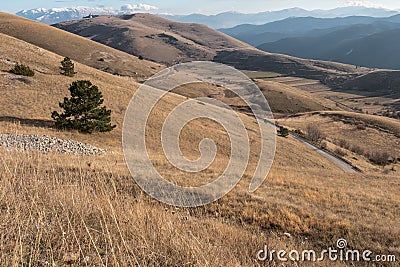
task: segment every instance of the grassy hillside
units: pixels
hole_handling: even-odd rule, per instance
[[[370,249],[377,253],[398,253],[399,241],[398,214],[400,182],[396,172],[383,173],[379,172],[347,174],[312,149],[292,138],[278,138],[276,156],[270,175],[259,190],[251,195],[247,190],[258,159],[257,155],[260,144],[258,129],[254,119],[240,114],[246,126],[251,143],[251,153],[249,165],[243,180],[232,192],[217,202],[200,208],[178,209],[154,201],[138,188],[125,165],[121,147],[121,128],[126,106],[139,85],[134,78],[111,75],[80,63],[76,63],[77,77],[70,78],[59,75],[58,65],[63,57],[39,47],[1,33],[2,47],[0,58],[0,89],[2,93],[0,100],[0,133],[43,134],[82,141],[107,149],[108,154],[95,156],[86,156],[31,152],[9,151],[0,147],[0,223],[3,233],[0,237],[0,266],[32,265],[113,266],[157,266],[161,264],[169,266],[265,266],[256,260],[257,252],[267,244],[275,249],[325,249],[336,244],[337,239],[346,238],[352,247]],[[195,120],[185,127],[181,137],[182,152],[191,159],[199,155],[198,144],[206,136],[216,141],[219,151],[214,165],[198,175],[183,175],[165,161],[160,151],[159,133],[165,117],[178,104],[187,98],[169,93],[157,106],[149,121],[148,148],[158,170],[169,175],[177,182],[197,182],[217,176],[226,166],[222,164],[229,158],[230,145],[222,128],[207,120]],[[105,103],[113,112],[112,119],[117,127],[112,133],[87,135],[53,129],[49,120],[51,112],[68,93],[67,87],[74,79],[90,79],[103,92]],[[32,66],[36,73],[35,77],[27,78],[8,73],[16,61]],[[325,262],[331,266],[344,266],[340,263]]]
[[[276,74],[277,73],[251,72],[249,75],[257,80],[279,83],[282,88],[289,86],[298,91],[313,97],[314,100],[320,100],[325,102],[324,106],[329,106],[332,111],[336,109],[383,116],[394,118],[399,118],[400,111],[399,100],[399,93],[396,88],[399,81],[399,71],[391,71],[377,70],[361,76],[343,81],[335,86],[323,83],[317,80]],[[334,106],[331,105],[333,102]]]
[[[354,164],[366,172],[383,172],[381,171],[391,172],[397,168],[392,165],[384,169],[370,161],[385,156],[389,160],[396,160],[400,158],[400,123],[398,120],[377,116],[340,111],[325,111],[323,112],[317,112],[300,114],[287,118],[279,120],[279,123],[289,126],[293,129],[299,129],[306,134],[307,126],[312,123],[317,125],[323,135],[327,138],[328,148],[333,151],[337,151]]]
[[[256,83],[261,90],[268,101],[274,113],[293,114],[303,112],[323,110],[337,110],[338,108],[335,103],[326,99],[318,98],[311,94],[305,91],[292,86],[281,83],[270,81],[261,80],[257,80]]]
[[[66,30],[135,55],[139,56],[169,65],[184,61],[203,60],[211,60],[230,65],[243,70],[273,72],[289,76],[298,77],[320,81],[321,86],[317,85],[310,86],[310,88],[323,87],[330,88],[334,93],[339,92],[346,95],[351,94],[350,100],[344,103],[333,96],[329,96],[342,108],[349,110],[361,110],[382,115],[395,112],[396,106],[392,99],[387,101],[388,94],[396,95],[392,93],[397,78],[386,71],[381,72],[389,74],[378,81],[379,88],[370,88],[368,84],[375,84],[373,80],[364,86],[363,77],[374,77],[374,70],[345,64],[326,61],[310,60],[302,59],[285,55],[269,53],[255,49],[248,45],[202,25],[196,24],[179,23],[148,14],[135,14],[122,16],[101,16],[91,19],[84,19],[57,24],[56,26]],[[294,108],[290,111],[283,107],[283,112],[310,111],[320,107],[306,107],[305,109],[299,108]],[[371,91],[380,92],[375,95],[367,94]],[[356,100],[352,98],[365,97],[365,99]],[[297,88],[308,90],[307,86]],[[304,102],[299,106],[308,106]],[[357,106],[352,102],[357,101]]]
[[[341,84],[344,80],[348,80],[370,72],[371,70],[364,68],[358,68],[354,66],[344,64],[325,61],[307,60],[285,55],[269,53],[253,49],[251,50],[231,50],[220,51],[214,59],[214,61],[233,66],[238,69],[253,71],[260,71],[275,72],[291,76],[308,78],[318,80],[326,83],[337,84]]]
[[[179,23],[149,14],[132,14],[134,15],[112,16],[101,16],[91,19],[85,19],[60,23],[53,26],[91,39],[137,56],[142,56],[147,59],[169,65],[181,62],[197,60],[211,60],[215,55],[217,50],[228,49],[249,48],[249,46],[233,38],[202,25],[198,24],[191,24]]]
[[[38,22],[34,22],[14,15],[0,12],[0,33],[6,34],[20,39],[62,56],[68,57],[81,63],[113,74],[136,77],[136,79],[140,80],[150,76],[162,67],[157,64],[140,60],[136,57],[86,39]]]
[[[256,83],[268,102],[271,109],[275,116],[294,114],[301,112],[329,110],[340,110],[335,104],[335,103],[326,99],[313,96],[312,94],[297,88],[276,82],[260,80],[255,80]],[[172,91],[176,93],[190,98],[205,97],[210,97],[221,101],[227,104],[233,108],[242,112],[247,113],[251,112],[249,108],[244,101],[227,89],[223,87],[204,83],[196,83],[178,87]]]

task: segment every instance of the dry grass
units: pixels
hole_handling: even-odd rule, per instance
[[[314,95],[308,92],[289,85],[272,81],[257,80],[256,83],[262,91],[269,103],[273,112],[275,113],[290,114],[295,114],[301,112],[317,111],[326,110],[336,110],[340,109],[335,105],[335,103],[327,99],[317,97]]]
[[[398,136],[400,136],[400,124],[399,120],[394,119],[380,116],[364,114],[349,112],[337,112],[333,111],[331,112],[320,112],[323,114],[327,114],[332,116],[336,116],[344,118],[347,118],[360,121],[368,125],[370,125],[376,127],[376,128],[385,130]]]
[[[256,85],[258,86],[268,102],[272,111],[276,117],[303,112],[330,110],[340,110],[333,101],[326,99],[316,97],[310,93],[294,87],[271,81],[256,80]],[[210,97],[219,100],[232,107],[248,113],[249,109],[244,101],[240,99],[237,95],[228,90],[223,87],[204,83],[196,83],[179,87],[174,89],[173,92],[190,98],[203,97]]]
[[[383,115],[386,110],[396,107],[396,103],[398,99],[398,93],[392,88],[398,80],[398,73],[390,71],[380,71],[378,72],[372,72],[354,79],[348,79],[343,85],[330,87],[315,79],[308,79],[288,76],[278,77],[280,76],[261,78],[266,81],[275,82],[279,83],[283,87],[288,86],[304,92],[313,98],[328,103],[331,110],[362,111],[365,113]],[[382,77],[390,78],[394,81],[389,82]],[[373,78],[378,73],[382,73],[381,77],[377,77]]]
[[[134,77],[139,80],[149,77],[163,67],[158,64],[139,59],[136,57],[123,52],[87,39],[47,25],[10,14],[0,12],[0,33],[6,34],[25,41],[47,50],[55,53],[64,57],[68,57],[83,64],[114,74]],[[41,50],[37,51],[38,56],[44,56]]]
[[[253,265],[254,261],[252,253],[262,244],[262,238],[253,231],[245,230],[236,225],[226,225],[220,220],[196,215],[204,213],[200,210],[177,210],[152,201],[140,191],[125,171],[121,171],[108,159],[82,157],[73,159],[69,156],[28,153],[6,152],[2,151],[1,178],[1,249],[0,262],[2,266],[16,266],[25,265],[42,266],[51,265],[62,266],[70,264],[74,266],[135,266],[181,266],[185,265],[196,266],[230,266]],[[250,250],[242,250],[243,246]]]
[[[89,265],[129,266],[136,264],[147,266],[257,266],[256,253],[266,244],[275,249],[298,249],[313,248],[317,250],[334,245],[338,238],[344,237],[356,248],[371,248],[374,252],[397,254],[400,245],[398,224],[400,199],[398,195],[400,183],[395,175],[345,175],[333,165],[292,139],[279,139],[277,156],[269,177],[262,187],[252,195],[246,191],[250,176],[246,177],[232,193],[217,202],[201,208],[187,209],[177,209],[161,204],[147,196],[137,187],[125,166],[121,153],[90,157],[1,150],[0,178],[1,250],[0,265],[43,265],[47,262],[58,265],[70,263],[74,266]],[[8,131],[26,132],[25,126],[7,125]],[[160,163],[158,167],[170,172],[170,167]],[[285,237],[284,232],[289,232],[293,237]]]
[[[334,245],[338,237],[346,238],[353,248],[370,249],[377,253],[389,253],[399,255],[400,182],[396,173],[345,174],[332,163],[304,145],[293,139],[278,138],[276,158],[269,176],[260,189],[253,194],[246,191],[255,165],[259,140],[255,120],[242,115],[252,141],[252,154],[246,176],[233,191],[219,201],[201,208],[177,209],[162,204],[145,195],[136,185],[125,166],[121,145],[121,125],[126,106],[138,85],[133,79],[116,77],[77,63],[78,79],[89,79],[103,91],[107,106],[113,110],[113,120],[118,126],[114,132],[105,134],[85,135],[74,132],[61,132],[48,127],[50,112],[65,95],[72,79],[58,75],[57,68],[62,57],[2,34],[2,60],[6,56],[12,61],[22,61],[40,72],[27,83],[14,79],[5,72],[10,66],[1,60],[0,89],[2,93],[0,133],[15,133],[44,134],[83,141],[106,149],[110,152],[101,156],[81,156],[0,150],[0,266],[103,266],[255,266],[263,264],[256,261],[256,252],[266,244],[275,249],[325,248]],[[217,141],[220,149],[219,161],[206,173],[200,174],[200,178],[212,177],[220,171],[229,155],[227,142],[219,128],[206,120],[192,122],[182,134],[181,145],[188,157],[196,157],[198,143],[205,135]],[[184,181],[187,176],[180,174],[164,160],[158,149],[157,134],[165,114],[185,98],[170,93],[159,104],[149,125],[149,148],[159,169],[173,176],[174,181]],[[291,238],[285,237],[284,232],[290,232]],[[325,262],[325,266],[336,266]],[[309,262],[301,266],[310,266]]]
[[[308,113],[302,115],[279,120],[280,124],[286,125],[293,129],[299,129],[304,132],[307,132],[307,126],[311,123],[318,125],[318,127],[329,141],[335,143],[329,146],[333,151],[340,147],[346,152],[344,157],[363,170],[369,172],[392,172],[390,168],[399,169],[398,164],[393,164],[383,169],[376,165],[371,164],[367,159],[369,154],[378,153],[387,153],[392,159],[396,159],[400,157],[400,137],[399,139],[400,124],[397,120],[388,118],[369,115],[346,112],[335,112],[330,111],[326,112]]]

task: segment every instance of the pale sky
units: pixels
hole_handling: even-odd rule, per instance
[[[400,0],[370,0],[366,1],[362,0],[358,1],[342,0],[250,0],[199,0],[195,1],[191,0],[141,0],[139,1],[125,0],[56,0],[52,1],[48,0],[2,0],[0,3],[0,11],[14,13],[24,9],[41,8],[64,7],[89,6],[94,7],[111,7],[117,9],[124,5],[129,4],[133,5],[141,3],[157,7],[158,9],[157,13],[186,14],[195,13],[214,14],[226,11],[234,11],[244,13],[255,13],[270,10],[276,10],[295,7],[307,9],[328,9],[352,5],[361,5],[373,7],[382,7],[390,9],[400,9]]]

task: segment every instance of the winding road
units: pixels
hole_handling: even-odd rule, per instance
[[[314,145],[310,143],[306,140],[305,139],[295,135],[291,134],[292,137],[301,142],[313,150],[317,152],[329,160],[345,172],[354,173],[358,173],[361,171],[360,170],[343,160]]]

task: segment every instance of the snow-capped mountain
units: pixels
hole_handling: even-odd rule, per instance
[[[52,24],[60,22],[65,21],[80,19],[91,14],[94,15],[116,15],[133,13],[142,12],[150,12],[157,9],[157,7],[145,4],[138,4],[134,5],[129,4],[121,6],[119,10],[112,8],[85,7],[59,8],[53,8],[49,9],[43,8],[39,8],[27,10],[23,10],[15,14],[33,20],[39,21],[48,24]]]
[[[199,23],[204,24],[212,28],[228,28],[243,24],[254,24],[258,25],[267,23],[292,17],[305,17],[330,18],[352,16],[389,17],[400,13],[400,10],[390,10],[382,8],[355,5],[328,10],[307,10],[299,8],[293,8],[274,11],[269,11],[251,14],[247,14],[235,12],[226,12],[214,15],[193,14],[185,15],[159,14],[160,16],[181,22]],[[78,19],[87,16],[91,14],[96,15],[118,15],[142,12],[153,12],[159,9],[157,7],[145,4],[134,4],[136,5],[127,4],[118,9],[113,8],[85,7],[61,8],[50,8],[52,9],[41,8],[19,11],[17,15],[49,24],[54,24],[60,22]]]

